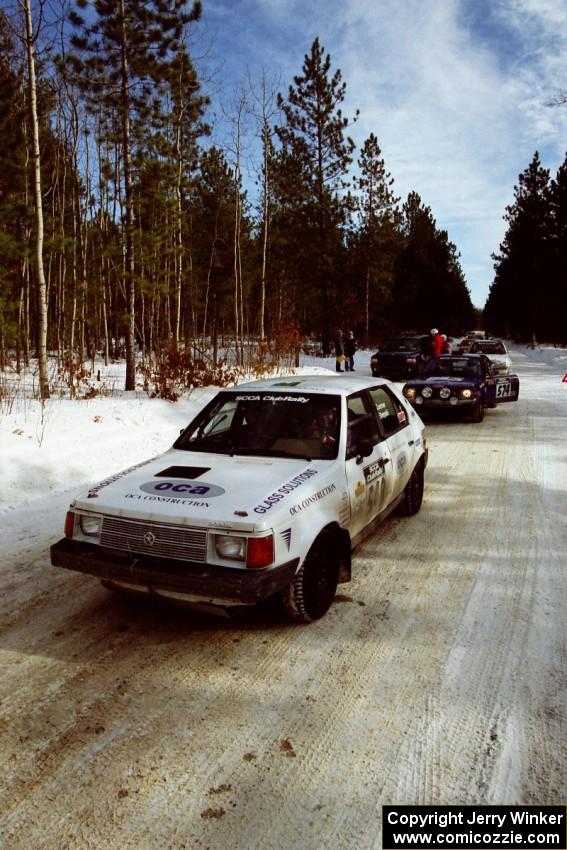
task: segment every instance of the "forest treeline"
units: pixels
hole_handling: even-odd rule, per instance
[[[518,183],[514,188],[514,202],[507,208],[505,217],[508,227],[498,255],[494,256],[495,277],[483,313],[484,324],[495,334],[526,342],[542,341],[567,344],[567,156],[552,180],[549,170],[542,167],[538,151],[529,165],[519,176]]]
[[[197,38],[202,4],[185,0],[76,0],[58,23],[41,16],[43,3],[19,0],[13,10],[0,13],[0,367],[13,356],[18,369],[38,354],[42,395],[47,398],[46,351],[63,361],[82,362],[98,351],[106,359],[126,356],[126,389],[134,389],[137,355],[149,358],[164,350],[191,351],[216,362],[229,340],[236,363],[243,362],[246,340],[255,339],[265,348],[290,345],[300,336],[318,337],[327,351],[337,326],[354,329],[360,342],[371,342],[392,331],[437,326],[454,335],[475,325],[475,313],[455,246],[416,191],[400,200],[385,164],[377,136],[372,132],[357,151],[349,132],[353,121],[342,113],[347,86],[318,39],[314,40],[298,73],[288,86],[275,86],[266,73],[243,84],[234,100],[225,144],[212,144],[213,103],[198,75],[187,45]],[[256,162],[244,148],[249,126],[254,126]]]

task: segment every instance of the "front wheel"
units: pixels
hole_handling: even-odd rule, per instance
[[[420,509],[423,501],[424,483],[424,467],[421,461],[414,469],[410,478],[404,490],[402,500],[399,505],[398,512],[403,516],[411,516],[417,513]]]
[[[319,619],[327,612],[331,605],[337,589],[339,574],[339,554],[333,551],[330,540],[320,540],[316,540],[306,557],[301,568],[290,585],[282,592],[282,600],[287,614],[294,620],[306,623]]]
[[[476,403],[474,407],[471,416],[471,421],[475,423],[479,423],[483,421],[484,417],[484,405],[482,400],[479,400],[477,404]]]

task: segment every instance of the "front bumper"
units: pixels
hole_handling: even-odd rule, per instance
[[[410,400],[410,402],[414,408],[418,411],[425,408],[448,409],[458,409],[464,407],[469,407],[474,404],[478,403],[478,398],[466,399],[458,399],[456,403],[451,404],[449,399],[435,399],[425,399],[420,403],[416,403],[415,399]]]
[[[50,547],[52,565],[96,576],[106,581],[133,589],[169,593],[176,596],[202,600],[216,604],[239,605],[254,604],[268,598],[289,585],[295,575],[299,562],[299,557],[283,564],[257,569],[234,568],[138,555],[105,549],[98,545],[64,538]]]

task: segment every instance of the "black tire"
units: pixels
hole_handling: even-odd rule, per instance
[[[471,416],[471,422],[475,423],[479,423],[483,421],[484,417],[484,404],[482,400],[479,401],[473,408]]]
[[[417,513],[420,509],[423,501],[424,485],[424,470],[423,463],[420,461],[414,469],[404,490],[403,497],[398,507],[398,513],[404,516],[411,516]]]
[[[282,600],[286,612],[293,620],[308,623],[321,618],[329,609],[333,601],[337,588],[339,575],[340,557],[336,545],[333,550],[331,538],[319,538],[313,545],[307,555],[299,571],[290,585],[282,592]]]

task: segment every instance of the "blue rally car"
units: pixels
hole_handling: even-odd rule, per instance
[[[370,364],[373,377],[385,377],[391,380],[403,380],[420,374],[431,350],[430,343],[430,335],[405,334],[388,338],[383,345],[371,358]]]
[[[482,354],[449,354],[430,358],[426,364],[421,376],[406,383],[403,388],[403,393],[414,408],[422,414],[435,411],[454,411],[467,416],[474,422],[481,422],[484,417],[485,407],[494,408],[498,403],[517,401],[519,394],[519,378],[515,375],[495,375],[489,358]]]

